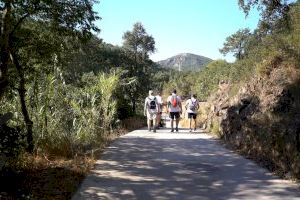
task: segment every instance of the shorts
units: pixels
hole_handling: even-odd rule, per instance
[[[157,115],[157,112],[150,112],[152,111],[149,112],[148,110],[147,114],[147,118],[150,120],[156,119]]]
[[[170,112],[170,118],[173,119],[179,119],[180,117],[180,116],[179,112]]]
[[[188,119],[192,119],[190,118],[196,119],[197,115],[196,113],[188,113]]]

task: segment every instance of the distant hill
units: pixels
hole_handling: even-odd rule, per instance
[[[156,62],[163,68],[167,68],[174,69],[180,71],[198,71],[205,66],[210,62],[213,61],[212,59],[202,56],[189,53],[182,53],[164,60]]]

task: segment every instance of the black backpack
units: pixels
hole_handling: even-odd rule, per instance
[[[149,104],[149,108],[152,110],[156,109],[156,97],[155,97],[152,99],[149,98],[150,102]]]
[[[194,101],[194,103],[191,99],[191,105],[190,103],[189,108],[191,111],[195,111],[196,110],[197,100]]]

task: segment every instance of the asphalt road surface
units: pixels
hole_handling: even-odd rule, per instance
[[[216,140],[204,133],[199,132],[189,133],[188,130],[181,129],[178,133],[170,133],[170,129],[163,129],[157,130],[157,134],[146,130],[137,130],[123,136],[115,141],[106,149],[101,158],[97,162],[93,171],[86,178],[77,192],[73,197],[72,200],[93,199],[110,199],[114,200],[125,199],[135,199],[144,200],[153,199],[163,200],[167,199],[184,200],[241,200],[245,199],[266,200],[300,200],[300,186],[290,181],[280,179],[254,163],[225,148]]]

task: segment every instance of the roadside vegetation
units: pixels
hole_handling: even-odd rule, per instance
[[[1,24],[0,102],[0,199],[69,199],[85,175],[93,165],[93,161],[109,143],[117,137],[131,130],[144,126],[144,118],[140,115],[145,94],[152,84],[149,75],[155,70],[156,66],[149,58],[149,54],[155,51],[155,41],[146,31],[141,23],[134,24],[132,30],[125,33],[123,37],[124,45],[120,47],[104,43],[95,35],[100,30],[93,24],[100,17],[91,9],[95,1],[85,1],[85,4],[71,1],[53,1],[49,2],[29,1],[25,4],[21,2],[4,1],[0,2],[2,15]],[[65,10],[65,5],[71,9]]]
[[[233,64],[220,59],[212,62],[199,72],[180,72],[159,68],[148,56],[155,51],[155,40],[138,21],[132,29],[124,33],[122,47],[104,43],[96,36],[100,29],[93,24],[101,17],[91,9],[95,1],[89,0],[83,4],[78,1],[47,1],[43,3],[39,1],[29,1],[25,4],[20,1],[0,1],[1,10],[0,37],[1,41],[0,74],[0,199],[69,199],[93,164],[93,161],[113,139],[126,132],[144,126],[145,120],[141,115],[145,96],[150,88],[158,91],[162,90],[166,97],[174,87],[183,96],[189,96],[191,92],[196,93],[199,99],[208,103],[202,109],[201,124],[242,153],[254,159],[285,177],[300,178],[300,65],[300,1],[288,4],[283,1],[261,1],[239,0],[238,3],[246,14],[256,5],[261,11],[261,20],[256,30],[242,29],[228,37],[220,51],[225,54],[231,53],[237,58]],[[71,9],[65,10],[66,5]]]

